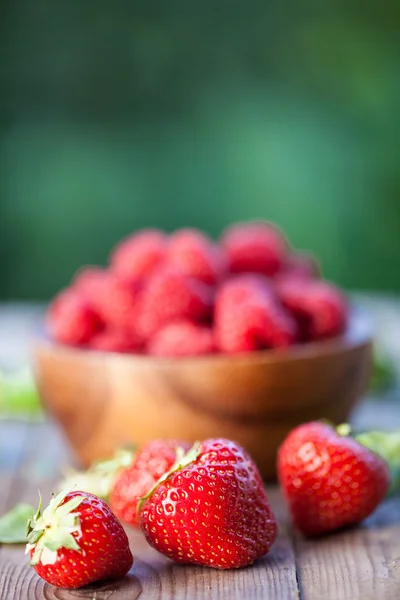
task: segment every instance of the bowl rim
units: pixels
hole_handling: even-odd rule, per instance
[[[372,324],[367,312],[359,307],[351,307],[347,329],[342,335],[329,339],[290,346],[286,348],[268,349],[245,353],[231,354],[218,353],[199,356],[171,357],[160,357],[143,354],[101,351],[95,350],[85,347],[77,347],[61,344],[53,340],[42,331],[34,337],[33,342],[34,351],[42,349],[71,357],[102,360],[136,362],[144,365],[151,364],[175,366],[182,365],[207,365],[221,366],[227,363],[239,365],[244,363],[259,364],[269,364],[305,360],[323,356],[335,355],[347,350],[369,345],[373,338],[373,331]]]

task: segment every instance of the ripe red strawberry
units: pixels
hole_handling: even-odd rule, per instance
[[[386,495],[390,484],[390,477],[388,465],[383,459],[351,438],[342,436],[332,427],[321,422],[311,422],[295,428],[287,437],[278,451],[278,475],[282,490],[287,500],[292,518],[296,526],[306,535],[317,535],[332,531],[361,521],[373,512]]]
[[[248,565],[268,552],[276,537],[277,526],[266,496],[261,477],[255,464],[243,448],[233,441],[222,439],[211,439],[194,446],[172,471],[151,491],[140,512],[142,528],[149,543],[162,553],[179,563],[193,563],[223,569],[236,568]]]
[[[144,445],[136,452],[132,465],[119,472],[112,486],[109,497],[109,503],[116,516],[130,525],[139,526],[138,505],[142,497],[150,491],[154,485],[174,464],[176,460],[178,447],[186,451],[190,448],[187,442],[175,440],[154,440]]]
[[[199,231],[192,229],[180,229],[170,237],[167,255],[167,260],[182,273],[210,285],[214,285],[223,277],[227,270],[227,260],[225,255],[221,248],[215,244],[204,234]]]
[[[346,326],[348,317],[348,309],[346,299],[340,290],[325,281],[314,281],[306,282],[293,279],[282,280],[276,288],[283,306],[293,314],[298,320],[306,341],[311,340],[319,340],[336,336],[343,332]]]
[[[92,494],[78,491],[64,492],[54,497],[41,516],[41,501],[37,513],[28,524],[28,542],[26,551],[30,556],[32,565],[39,576],[49,583],[59,587],[73,589],[101,580],[123,577],[132,566],[133,558],[130,550],[127,536],[122,526],[105,502]]]
[[[138,281],[145,279],[164,261],[165,257],[168,239],[164,233],[155,229],[146,229],[125,239],[116,245],[111,254],[110,260],[111,268],[120,274],[134,281]]]
[[[211,293],[210,288],[201,282],[185,276],[172,268],[162,268],[149,278],[138,299],[137,312],[137,325],[140,335],[147,340],[163,327],[171,322],[184,319],[195,321],[205,321],[209,316],[211,309]]]
[[[209,354],[214,351],[213,331],[208,327],[196,324],[189,321],[178,321],[170,324],[159,330],[149,342],[147,346],[148,353],[155,356],[166,357],[173,357],[192,356]]]
[[[214,319],[215,339],[218,348],[227,353],[234,353],[247,352],[266,348],[287,346],[294,343],[296,339],[296,327],[292,318],[283,311],[265,280],[254,275],[241,275],[226,281],[218,290],[215,301]]]
[[[271,276],[278,272],[284,264],[287,253],[287,248],[285,240],[280,231],[270,223],[262,222],[249,222],[235,225],[227,229],[223,234],[221,242],[228,256],[230,271],[234,273],[253,272],[262,274],[267,276]]]
[[[72,345],[86,345],[90,340],[102,327],[102,323],[98,315],[84,298],[72,289],[68,288],[59,293],[55,298],[50,305],[46,315],[46,320],[49,333],[56,340],[62,343]]]
[[[106,328],[98,333],[90,340],[89,345],[91,349],[106,352],[135,353],[140,352],[141,348],[140,340],[132,333],[127,330],[110,328]]]

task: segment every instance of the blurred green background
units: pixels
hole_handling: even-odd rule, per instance
[[[325,275],[350,289],[400,290],[400,72],[398,28],[400,5],[394,0],[382,3],[345,0],[310,2],[255,1],[143,2],[19,0],[6,0],[0,8],[0,265],[0,298],[47,298],[70,280],[73,271],[84,263],[104,263],[113,244],[128,232],[146,226],[158,226],[170,230],[183,225],[197,226],[216,236],[230,221],[258,218],[272,219],[282,226],[295,246],[319,254]]]

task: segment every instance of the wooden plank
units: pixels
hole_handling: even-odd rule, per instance
[[[333,589],[335,600],[398,600],[400,596],[400,500],[395,497],[382,504],[375,513],[360,526],[316,540],[307,540],[294,533],[294,541],[297,569],[301,598],[305,600],[325,600],[331,598]],[[400,411],[397,403],[377,400],[363,402],[355,413],[353,421],[357,427],[390,429],[400,426]]]
[[[2,462],[1,466],[2,486],[6,485],[7,493],[2,511],[8,510],[21,501],[28,502],[35,506],[38,502],[38,487],[45,497],[49,497],[58,477],[58,466],[63,455],[65,456],[65,449],[55,429],[44,423],[34,424],[3,422],[0,426],[1,451]],[[17,598],[26,599],[47,597],[42,593],[43,585],[28,564],[23,545],[7,546],[0,546],[0,598],[5,600]]]
[[[0,425],[0,509],[1,513],[5,511],[7,502],[10,492],[10,488],[12,480],[22,458],[23,448],[24,441],[28,434],[28,425],[20,422],[8,422]]]
[[[0,599],[22,598],[26,600],[84,598],[131,600],[139,597],[151,600],[193,600],[208,598],[234,600],[267,598],[271,600],[299,600],[293,549],[286,525],[287,519],[277,488],[270,488],[269,494],[272,505],[278,519],[280,531],[279,537],[270,555],[259,561],[251,568],[227,572],[197,567],[177,565],[160,555],[148,545],[140,531],[129,529],[128,533],[135,560],[132,570],[126,578],[118,582],[96,585],[86,589],[73,591],[59,590],[42,582],[28,565],[23,546],[4,546],[0,558]],[[58,466],[65,458],[64,447],[55,429],[45,424],[30,426],[23,449],[22,462],[11,458],[12,473],[10,493],[6,503],[8,507],[22,500],[36,504],[38,486],[41,490],[44,499],[48,499],[58,477]],[[20,439],[9,457],[14,456]]]
[[[400,596],[400,503],[398,497],[387,501],[362,525],[318,540],[307,540],[296,534],[295,538],[296,560],[301,596],[305,600],[325,600],[332,597],[332,589],[336,600],[398,600]]]
[[[279,537],[270,555],[250,568],[232,572],[224,572],[194,567],[176,565],[160,555],[148,546],[140,532],[129,530],[131,546],[135,556],[135,563],[129,575],[120,582],[96,585],[84,590],[68,591],[58,589],[43,583],[29,566],[22,547],[0,547],[0,600],[76,599],[83,598],[100,600],[171,599],[199,600],[205,598],[233,600],[237,599],[322,600],[394,600],[400,598],[400,501],[395,498],[381,506],[376,513],[361,526],[317,541],[306,540],[291,531],[280,495],[276,488],[271,488],[269,492],[273,508],[278,518],[280,529]],[[30,425],[9,422],[0,424],[0,514],[21,499],[36,504],[38,486],[47,500],[56,485],[59,465],[67,460],[65,448],[56,430],[46,424]],[[0,310],[0,364],[10,368],[24,364],[28,361],[27,330],[33,331],[40,313],[40,307],[17,307],[10,305]],[[400,411],[397,404],[377,401],[362,403],[354,415],[354,423],[363,428],[375,427],[390,428],[400,425]],[[399,322],[394,311],[387,319],[386,328],[382,340],[391,338],[397,345],[390,348],[398,355],[398,336],[393,334],[394,321]]]
[[[362,600],[398,599],[400,594],[400,504],[397,497],[386,503],[361,527],[315,541],[307,541],[298,536],[294,538],[295,555],[288,530],[286,513],[277,488],[270,488],[268,492],[280,525],[280,534],[271,554],[249,569],[232,572],[223,572],[193,567],[175,565],[157,553],[147,545],[140,532],[129,530],[129,536],[136,559],[130,575],[120,582],[99,585],[82,591],[67,592],[44,584],[28,565],[22,547],[3,547],[0,556],[0,599],[23,598],[29,600],[44,598],[112,598],[118,600],[139,597],[153,599],[208,598],[265,598],[313,600],[332,597],[331,592],[335,589],[335,600]],[[46,424],[32,425],[9,423],[0,425],[0,501],[2,511],[21,499],[36,504],[38,486],[42,490],[44,497],[48,498],[58,477],[58,465],[67,460],[64,446],[55,429]],[[297,587],[295,561],[297,565],[300,592]],[[374,415],[372,409],[367,421]]]
[[[7,511],[10,505],[10,500],[13,478],[22,460],[24,443],[28,434],[28,425],[20,422],[9,422],[0,424],[0,515]],[[9,586],[6,587],[4,583],[8,578],[8,574],[6,552],[6,546],[0,545],[0,598],[13,598],[12,594],[7,595],[6,591]]]
[[[277,488],[270,488],[269,496],[280,525],[280,535],[270,555],[249,569],[232,572],[222,572],[199,568],[175,565],[148,547],[140,532],[130,530],[129,535],[136,560],[130,575],[121,582],[96,586],[83,591],[68,592],[43,584],[28,565],[21,547],[4,547],[0,556],[0,598],[25,598],[29,599],[50,598],[112,598],[117,600],[138,597],[142,591],[144,598],[154,599],[165,598],[214,598],[268,598],[313,600],[332,597],[331,592],[335,589],[335,600],[367,600],[394,599],[399,597],[400,583],[399,567],[400,559],[400,504],[397,497],[386,503],[362,527],[315,541],[307,541],[296,535],[295,545],[300,593],[297,588],[294,553],[288,532],[286,513]],[[37,486],[42,490],[44,497],[48,498],[58,477],[58,465],[65,460],[65,449],[55,429],[46,425],[7,424],[0,427],[0,439],[3,506],[9,507],[19,500],[37,502]]]

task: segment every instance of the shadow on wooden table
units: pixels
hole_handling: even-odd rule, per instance
[[[100,600],[107,600],[113,598],[117,598],[120,600],[135,600],[142,594],[142,587],[137,577],[130,573],[121,580],[100,583],[74,590],[68,590],[56,588],[45,583],[43,590],[43,597],[47,600],[77,600],[82,598]]]

